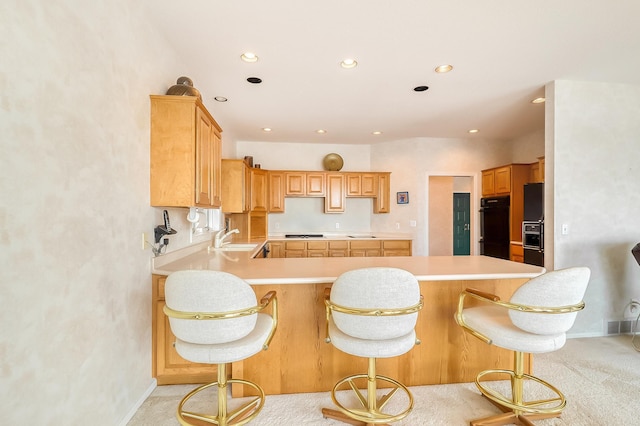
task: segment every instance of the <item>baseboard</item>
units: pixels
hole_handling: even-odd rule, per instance
[[[119,426],[126,426],[133,417],[138,410],[146,400],[157,387],[157,382],[155,378],[153,378],[151,383],[147,389],[122,420],[119,424]]]

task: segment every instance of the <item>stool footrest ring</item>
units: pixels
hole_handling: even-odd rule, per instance
[[[189,419],[200,421],[196,424],[201,426],[202,422],[220,426],[238,426],[243,425],[256,417],[263,407],[265,399],[264,390],[255,383],[240,379],[228,379],[225,385],[219,387],[219,382],[210,383],[197,387],[187,394],[180,402],[177,409],[176,417],[182,426],[191,426]],[[188,400],[200,392],[214,386],[218,387],[218,406],[221,406],[220,402],[223,402],[225,412],[214,415],[192,412],[184,410],[184,406]],[[232,383],[244,384],[253,388],[259,393],[254,398],[243,403],[230,412],[226,412],[227,392],[227,385]]]

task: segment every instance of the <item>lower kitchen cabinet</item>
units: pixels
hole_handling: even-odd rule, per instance
[[[328,240],[308,241],[303,240],[281,241],[269,241],[270,252],[268,257],[277,258],[332,257],[371,257],[394,256],[412,256],[412,240],[383,240],[379,239],[361,240],[335,240]]]
[[[382,243],[383,252],[383,256],[412,256],[412,240],[383,240]]]
[[[171,331],[168,318],[164,313],[165,299],[164,291],[166,276],[152,275],[152,302],[153,306],[152,313],[152,375],[156,378],[158,385],[169,384],[181,384],[214,382],[217,377],[217,367],[214,365],[194,363],[186,360],[179,356],[174,347],[175,337]]]
[[[357,240],[350,242],[350,257],[374,257],[381,256],[381,240]]]

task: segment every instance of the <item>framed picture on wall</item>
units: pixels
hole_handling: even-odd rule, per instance
[[[408,192],[404,191],[406,192],[397,192],[397,204],[408,204],[409,202],[409,196]]]

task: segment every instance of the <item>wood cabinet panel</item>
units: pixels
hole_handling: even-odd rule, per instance
[[[341,213],[345,211],[344,181],[344,175],[340,174],[327,174],[326,179],[327,183],[326,187],[325,206],[325,213]]]
[[[251,188],[250,181],[250,172],[244,160],[240,160],[222,159],[221,165],[223,179],[222,190],[222,211],[226,213],[240,213],[250,211]]]
[[[268,195],[267,171],[262,169],[250,168],[251,192],[251,211],[267,211]]]
[[[321,197],[325,196],[325,173],[318,173],[308,172],[306,176],[306,186],[305,195],[309,197]]]
[[[378,193],[376,198],[374,198],[374,213],[389,213],[391,204],[390,193],[390,173],[377,173],[378,177],[377,182]]]
[[[268,211],[271,213],[284,213],[285,209],[285,183],[284,172],[270,171],[268,173],[269,200]]]
[[[306,172],[285,172],[285,196],[304,196],[306,191]]]
[[[326,325],[324,298],[325,290],[331,287],[331,283],[312,284],[257,285],[253,287],[259,300],[267,291],[276,291],[279,304],[279,324],[269,349],[245,360],[233,364],[232,369],[240,375],[235,377],[249,379],[261,384],[267,395],[308,392],[329,392],[339,379],[348,375],[367,372],[367,359],[352,356],[338,350],[330,344],[325,343]],[[455,323],[454,316],[460,292],[469,287],[497,295],[503,300],[508,300],[515,289],[522,285],[527,279],[504,279],[506,280],[428,281],[420,282],[420,291],[424,298],[425,305],[418,315],[416,334],[425,344],[415,346],[407,353],[398,357],[378,360],[376,373],[393,377],[408,386],[435,384],[473,382],[478,372],[487,369],[513,369],[513,355],[511,351],[486,344],[467,333]],[[525,355],[525,369],[529,374],[532,369],[532,355]],[[243,396],[243,388],[233,386],[232,393],[234,397]]]
[[[511,191],[511,166],[506,166],[495,169],[495,191],[496,195],[508,195]]]
[[[196,206],[209,208],[221,206],[221,129],[203,105],[196,97],[151,95],[150,167],[150,198],[152,206],[169,207],[191,207]]]
[[[171,331],[168,318],[162,310],[165,305],[164,296],[164,287],[166,280],[166,276],[153,275],[152,280],[152,366],[152,374],[156,379],[159,385],[168,384],[202,383],[216,380],[218,368],[214,365],[194,363],[186,360],[179,356],[174,347],[175,337]]]

